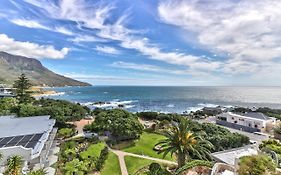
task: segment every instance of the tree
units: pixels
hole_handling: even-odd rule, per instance
[[[84,175],[87,170],[88,170],[86,164],[82,161],[78,161],[80,160],[76,158],[71,161],[66,163],[64,168],[65,172],[66,175]]]
[[[195,158],[206,160],[210,158],[210,150],[213,149],[213,145],[208,141],[207,140],[203,140],[200,135],[195,134],[190,131],[189,124],[188,120],[184,119],[181,119],[179,123],[173,123],[173,125],[171,129],[166,131],[164,134],[167,138],[161,141],[156,145],[161,145],[161,151],[160,149],[159,153],[165,153],[163,154],[164,158],[170,152],[171,156],[175,155],[177,156],[178,168],[182,167],[185,163],[186,159]]]
[[[3,156],[3,155],[0,151],[0,162],[2,160]]]
[[[38,169],[40,170],[35,170],[28,173],[27,175],[47,175],[47,171],[43,169]]]
[[[275,173],[276,169],[276,166],[271,158],[267,155],[261,154],[262,155],[247,156],[240,158],[238,173],[238,175],[262,175],[271,174]]]
[[[17,155],[15,155],[10,157],[9,157],[7,161],[7,169],[5,173],[11,175],[20,175],[21,173],[22,168],[23,164],[23,160],[21,156]]]
[[[19,79],[15,81],[13,85],[14,89],[15,87],[15,91],[18,101],[19,99],[19,103],[26,103],[30,102],[32,98],[30,94],[32,92],[29,90],[32,85],[31,84],[29,80],[25,75],[26,74],[22,74],[17,78]]]
[[[114,110],[110,110],[99,113],[96,117],[94,122],[89,126],[85,127],[89,130],[96,132],[100,132],[109,131],[113,137],[117,140],[128,139],[134,139],[139,137],[142,132],[143,128],[142,126],[135,115],[127,111],[119,109],[112,109]]]
[[[1,98],[0,101],[0,115],[10,115],[15,112],[16,107],[14,106],[17,106],[17,100],[14,98],[8,97],[10,98]]]

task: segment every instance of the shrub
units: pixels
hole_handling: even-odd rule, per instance
[[[274,164],[272,159],[268,156],[263,154],[261,155],[247,156],[240,158],[238,173],[238,175],[263,175],[268,174],[275,173],[276,169],[276,165]]]
[[[58,137],[64,138],[68,138],[74,135],[75,133],[74,129],[70,128],[63,128],[59,130],[58,133]]]
[[[95,164],[96,169],[99,171],[103,168],[105,162],[108,157],[109,151],[108,152],[108,147],[105,147],[101,152],[99,157]]]

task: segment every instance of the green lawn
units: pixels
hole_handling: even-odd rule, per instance
[[[153,150],[154,146],[161,140],[165,139],[165,137],[164,136],[159,134],[151,133],[144,132],[139,139],[135,141],[135,145],[127,148],[122,149],[123,151],[137,154],[142,155],[146,155],[152,157],[163,159],[163,155],[161,154],[157,154],[157,152]],[[169,153],[164,159],[169,160],[175,160],[173,157],[172,159]]]
[[[109,152],[108,158],[105,163],[104,167],[101,172],[101,175],[121,175],[121,170],[119,165],[118,156],[111,152]]]
[[[107,145],[103,142],[101,142],[99,143],[90,145],[88,149],[85,151],[81,152],[80,156],[84,159],[85,159],[89,156],[99,157],[100,155],[101,150],[105,148],[104,147]]]
[[[154,162],[151,160],[145,159],[134,157],[129,156],[125,156],[125,161],[129,175],[134,175],[137,171],[146,166],[150,165],[150,164]]]

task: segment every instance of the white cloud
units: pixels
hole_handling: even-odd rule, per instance
[[[67,35],[71,35],[69,36],[74,35],[74,33],[68,29],[64,27],[56,27],[55,26],[54,31],[60,33]]]
[[[48,16],[52,17],[52,18],[68,20],[74,21],[86,27],[94,29],[100,29],[104,27],[104,22],[109,16],[109,12],[114,8],[111,4],[106,6],[98,3],[88,3],[84,0],[61,0],[60,2],[56,3],[50,1],[32,0],[24,0],[27,2],[35,6],[42,8]]]
[[[59,19],[68,20],[76,22],[81,29],[91,29],[97,31],[96,36],[83,35],[79,35],[69,40],[76,43],[85,42],[100,42],[102,39],[118,41],[121,47],[128,49],[132,49],[148,57],[147,58],[176,65],[185,66],[188,71],[184,72],[194,75],[200,75],[204,72],[208,72],[221,70],[222,62],[218,61],[212,61],[204,57],[197,56],[179,52],[180,51],[163,51],[163,49],[156,44],[153,44],[149,39],[141,37],[142,31],[133,30],[126,27],[127,18],[128,14],[126,13],[121,16],[117,20],[110,23],[105,23],[110,16],[111,11],[115,8],[113,5],[107,5],[95,3],[90,4],[83,0],[78,1],[72,0],[63,0],[56,4],[49,1],[32,1],[28,0],[30,3],[43,9],[48,16],[52,18]],[[96,50],[103,52],[112,54],[117,52],[110,47],[103,47],[97,46]]]
[[[218,62],[212,63],[204,58],[199,57],[178,52],[163,52],[161,48],[154,44],[151,44],[148,39],[138,37],[139,32],[125,27],[124,23],[125,23],[127,18],[127,14],[122,15],[121,17],[114,22],[110,24],[105,24],[106,18],[107,20],[110,15],[111,10],[115,8],[111,5],[103,6],[105,5],[95,4],[89,5],[86,1],[82,0],[78,1],[72,0],[62,0],[58,5],[50,2],[34,1],[27,0],[31,3],[45,10],[48,15],[53,18],[68,20],[77,22],[80,26],[97,30],[97,35],[102,38],[118,41],[120,42],[120,46],[129,49],[133,49],[139,52],[144,55],[148,56],[148,58],[160,61],[163,61],[170,64],[183,65],[187,66],[191,69],[196,69],[200,66],[200,62],[209,71],[218,68],[221,64]],[[86,42],[97,41],[98,38],[94,36],[83,35],[70,39],[74,42]]]
[[[113,47],[103,46],[97,46],[95,49],[96,51],[108,54],[116,54],[114,55],[120,54],[120,51]]]
[[[191,73],[187,70],[183,70],[169,69],[162,67],[153,65],[145,64],[141,64],[128,62],[118,61],[119,62],[114,62],[109,66],[113,67],[125,69],[129,69],[141,71],[156,72],[160,73],[177,74],[189,74]]]
[[[74,35],[74,33],[68,29],[64,27],[60,26],[56,27],[50,27],[42,24],[35,20],[19,19],[13,19],[9,21],[17,25],[29,28],[42,29],[63,34],[66,35]]]
[[[40,45],[35,43],[29,42],[27,42],[17,41],[12,38],[10,38],[6,35],[4,34],[0,34],[0,51],[4,51],[13,54],[29,57],[34,58],[39,58],[37,59],[43,58],[60,59],[65,57],[69,51],[69,49],[67,48],[63,48],[60,50],[56,50],[53,46],[49,45]]]
[[[160,3],[158,10],[161,20],[166,23],[178,26],[187,31],[195,33],[198,39],[198,43],[205,46],[213,51],[229,55],[229,58],[223,62],[222,71],[229,73],[247,73],[251,75],[254,73],[260,74],[266,67],[263,65],[274,65],[277,59],[279,59],[281,55],[281,48],[280,44],[281,40],[281,19],[281,1],[277,0],[257,0],[253,3],[251,0],[247,0],[236,2],[231,0],[219,1],[218,0],[212,1],[195,0],[191,1],[167,0]]]
[[[103,42],[107,40],[103,39],[102,39],[95,36],[85,35],[78,35],[73,38],[72,38],[68,40],[76,43],[85,42]]]
[[[11,20],[11,22],[17,25],[29,28],[34,28],[41,29],[50,30],[52,29],[48,27],[43,25],[38,22],[33,20],[19,19],[15,19]]]
[[[71,72],[73,73],[65,73],[64,76],[75,79],[80,80],[100,80],[104,81],[113,80],[136,80],[132,78],[130,78],[117,76],[107,75],[85,74],[77,73]]]

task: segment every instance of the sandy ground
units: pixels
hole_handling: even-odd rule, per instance
[[[82,134],[83,133],[83,129],[85,125],[91,124],[94,120],[95,119],[81,119],[80,121],[70,122],[68,123],[74,124],[76,127],[77,132],[78,130],[78,134]]]

